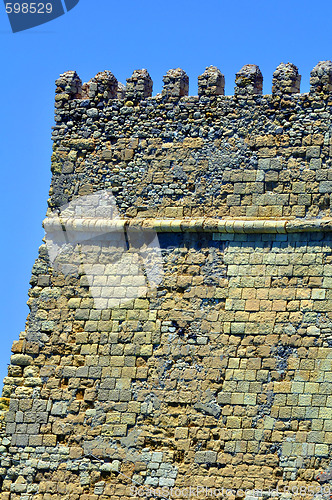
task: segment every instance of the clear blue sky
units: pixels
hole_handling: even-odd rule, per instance
[[[1,73],[0,82],[1,114],[0,122],[1,158],[1,255],[0,320],[1,329],[0,380],[6,375],[6,366],[9,361],[11,345],[24,327],[28,309],[26,305],[31,269],[43,236],[41,224],[45,214],[50,180],[51,130],[53,123],[54,80],[65,70],[76,70],[84,82],[100,71],[110,69],[123,84],[135,69],[147,68],[154,80],[154,94],[161,90],[163,76],[169,68],[181,67],[189,74],[191,95],[197,94],[197,77],[209,65],[214,64],[225,74],[227,95],[233,93],[234,75],[245,63],[259,64],[264,77],[264,93],[270,93],[273,72],[280,62],[291,62],[297,65],[302,75],[301,91],[308,92],[310,71],[321,60],[332,59],[331,1],[260,0],[231,2],[222,0],[190,1],[186,0],[146,1],[80,0],[79,4],[66,15],[40,27],[16,34],[11,33],[3,2],[0,6]]]

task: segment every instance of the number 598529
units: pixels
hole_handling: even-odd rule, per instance
[[[17,2],[15,3],[10,3],[6,3],[6,10],[7,14],[13,14],[11,13],[18,14],[20,13],[25,14],[50,14],[52,11],[52,3],[23,3],[21,4]]]

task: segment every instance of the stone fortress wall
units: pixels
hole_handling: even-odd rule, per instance
[[[146,70],[135,71],[124,88],[108,70],[83,85],[75,71],[62,74],[56,83],[56,109],[53,135],[52,176],[46,232],[89,233],[100,252],[93,256],[98,271],[87,281],[88,271],[78,265],[76,273],[65,272],[66,261],[55,267],[44,243],[32,271],[27,328],[14,343],[0,407],[5,422],[1,450],[2,499],[21,500],[79,499],[84,500],[135,498],[132,486],[231,488],[235,490],[259,488],[267,499],[271,488],[303,487],[308,498],[328,484],[332,446],[332,243],[330,203],[332,188],[332,62],[321,62],[312,70],[310,93],[300,94],[300,77],[294,64],[280,64],[273,76],[272,95],[262,95],[262,74],[256,65],[246,65],[236,76],[235,96],[224,96],[224,77],[216,67],[209,67],[198,79],[198,96],[188,97],[188,77],[182,69],[167,72],[162,93],[152,97],[152,80]],[[139,265],[146,271],[147,256],[140,260],[135,234],[149,234],[158,234],[163,276],[154,286],[143,276],[135,277]],[[116,222],[102,212],[61,212],[63,205],[111,190],[116,201]],[[92,246],[82,246],[87,261],[92,265]],[[125,234],[125,257],[119,250],[121,231]],[[229,498],[248,498],[248,493],[238,492]],[[119,302],[104,305],[109,294]],[[113,235],[115,225],[121,229],[119,237]],[[109,265],[110,254],[118,257]]]

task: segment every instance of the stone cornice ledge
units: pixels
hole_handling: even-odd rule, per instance
[[[223,233],[289,233],[312,232],[328,232],[332,231],[332,218],[316,219],[301,219],[287,220],[257,219],[253,220],[205,218],[187,219],[173,219],[145,218],[123,219],[117,218],[113,219],[101,218],[72,218],[54,216],[46,218],[43,222],[43,226],[46,232],[69,231],[104,233],[126,229],[138,229],[153,230],[157,232],[200,232]]]

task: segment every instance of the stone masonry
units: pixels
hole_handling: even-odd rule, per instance
[[[149,497],[148,488],[153,489],[157,498],[180,498],[185,488],[199,488],[200,498],[211,498],[213,488],[230,490],[226,498],[329,498],[332,451],[332,78],[332,62],[320,62],[312,71],[310,93],[300,93],[300,76],[294,64],[280,64],[273,76],[272,95],[262,95],[263,77],[257,65],[246,65],[237,73],[234,96],[224,96],[224,75],[212,65],[199,77],[198,96],[188,96],[189,77],[179,68],[167,72],[162,93],[152,96],[152,80],[147,70],[137,70],[123,87],[109,70],[100,73],[83,85],[75,71],[63,73],[56,83],[51,186],[45,232],[64,237],[63,246],[70,248],[68,237],[79,243],[80,253],[65,254],[56,265],[45,239],[33,268],[28,303],[30,311],[25,332],[15,341],[0,404],[1,500],[124,500]],[[116,204],[111,215],[105,200],[91,209],[86,200],[95,200],[100,193],[112,193]],[[161,279],[153,278],[156,251],[161,259]]]

